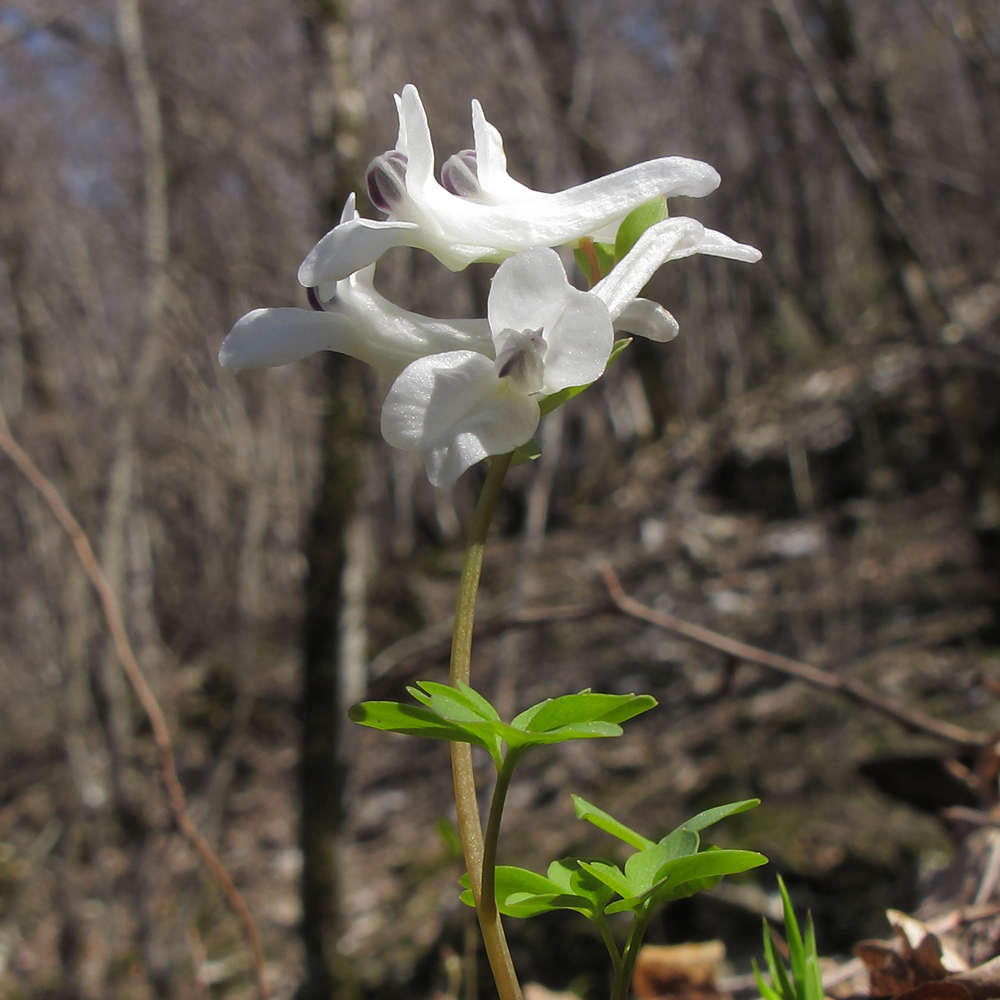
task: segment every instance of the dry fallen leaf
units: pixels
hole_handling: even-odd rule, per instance
[[[725,954],[724,942],[715,941],[668,946],[645,945],[641,949],[636,962],[632,986],[637,1000],[654,1000],[665,997],[693,1000],[717,996],[715,973]]]
[[[970,993],[965,987],[958,983],[949,981],[928,982],[897,996],[894,1000],[970,1000]]]
[[[910,964],[898,952],[899,944],[875,940],[861,941],[853,947],[855,955],[862,960],[869,974],[871,995],[878,997],[894,997],[914,989],[921,984]]]

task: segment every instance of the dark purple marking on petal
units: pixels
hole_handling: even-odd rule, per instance
[[[324,304],[320,301],[317,288],[313,287],[307,287],[306,291],[309,304],[313,310],[320,312],[325,312]]]

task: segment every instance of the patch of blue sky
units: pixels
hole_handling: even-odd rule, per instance
[[[618,26],[619,34],[629,45],[643,53],[653,64],[656,68],[667,74],[671,74],[676,70],[678,57],[675,44],[669,36],[662,20],[652,6],[643,5],[635,9],[631,10],[619,19]]]
[[[36,28],[32,26],[30,19],[24,11],[15,7],[5,7],[0,14],[0,26],[11,32],[21,45],[32,55],[42,57],[49,55],[57,46],[57,41],[51,33],[43,28]]]

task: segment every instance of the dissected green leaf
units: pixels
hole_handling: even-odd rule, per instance
[[[631,891],[628,880],[618,867],[610,863],[599,861],[588,861],[580,860],[579,863],[581,867],[599,881],[621,896],[629,896]]]
[[[659,842],[634,854],[627,859],[624,870],[631,887],[631,895],[638,896],[648,892],[658,878],[660,872],[667,863],[686,856],[696,854],[699,847],[699,835],[694,831],[682,828],[673,832]]]
[[[547,745],[575,739],[613,737],[622,735],[623,731],[617,724],[598,721],[577,723],[546,732],[538,733],[525,733],[518,739],[512,736],[511,740],[518,745],[534,746],[539,745]]]
[[[480,737],[466,732],[459,727],[451,724],[429,709],[392,702],[373,701],[356,704],[348,710],[348,717],[354,722],[375,729],[444,740],[456,740],[484,745]]]
[[[656,706],[656,700],[649,696],[623,695],[595,693],[588,690],[582,692],[550,699],[519,717],[511,723],[518,729],[518,720],[524,720],[522,724],[527,731],[536,733],[550,731],[572,724],[598,721],[612,723],[621,723]]]
[[[615,260],[619,261],[630,251],[644,232],[653,225],[669,217],[666,198],[661,195],[638,206],[627,215],[618,228],[614,249]]]
[[[701,831],[717,823],[723,819],[750,810],[760,804],[760,799],[753,798],[710,808],[683,822],[678,829],[684,828],[696,831]]]
[[[574,891],[571,878],[564,883],[516,866],[497,866],[495,879],[496,897],[498,910],[505,915],[515,917],[528,917],[555,910],[571,910],[592,918],[600,913],[600,906],[595,904],[594,893]],[[461,883],[465,890],[461,896],[462,901],[471,906],[473,901],[468,874],[462,876]],[[590,883],[598,885],[610,897],[610,891],[591,878]]]
[[[654,842],[648,839],[582,798],[574,794],[572,798],[577,819],[586,820],[605,832],[640,850],[653,846]]]
[[[372,728],[435,739],[470,743],[487,749],[499,769],[502,765],[503,724],[483,717],[484,710],[480,704],[479,696],[471,697],[465,692],[436,682],[424,682],[425,691],[414,687],[407,689],[421,705],[417,706],[406,705],[395,702],[366,702],[353,706],[348,713],[349,719]]]
[[[547,877],[562,888],[563,892],[585,899],[590,905],[591,911],[595,914],[601,914],[613,895],[613,889],[602,882],[580,865],[580,859],[567,858],[551,862],[547,872]]]
[[[439,682],[423,681],[418,683],[418,688],[407,688],[411,695],[447,720],[458,722],[501,722],[500,716],[489,702],[469,686],[461,683],[456,687]],[[429,701],[420,696],[420,688],[429,696]]]
[[[723,876],[742,872],[766,863],[767,859],[756,852],[729,850],[708,849],[697,854],[676,859],[662,866],[654,879],[651,887],[642,894],[630,895],[606,907],[606,913],[622,912],[653,904],[659,904],[691,895],[718,882]]]
[[[654,890],[659,883],[670,881],[678,884],[691,880],[736,874],[766,864],[768,859],[757,852],[741,850],[714,849],[714,848],[692,855],[679,857],[664,864],[657,873],[654,879]]]

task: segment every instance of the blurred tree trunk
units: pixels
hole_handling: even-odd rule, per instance
[[[297,994],[298,1000],[325,1000],[354,993],[351,976],[336,947],[340,936],[338,846],[341,829],[345,765],[339,749],[344,717],[340,696],[338,652],[347,533],[359,485],[360,456],[364,437],[366,370],[352,359],[330,354],[326,361],[328,401],[323,424],[321,479],[305,545],[308,567],[302,649],[300,804],[300,840],[303,854],[302,893],[302,931],[305,950],[305,978]],[[310,153],[313,188],[323,230],[332,226],[362,166],[357,160],[363,106],[354,85],[347,11],[331,0],[305,0],[304,27],[311,64],[309,73]]]

